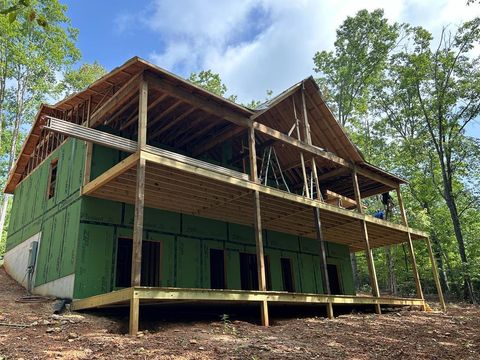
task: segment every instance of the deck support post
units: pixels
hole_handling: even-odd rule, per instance
[[[333,306],[332,302],[328,302],[327,305],[327,315],[329,319],[334,319],[334,315]]]
[[[132,295],[132,296],[130,300],[130,306],[129,327],[129,335],[137,335],[139,328],[139,302],[138,293],[137,295],[135,291],[133,288]]]
[[[320,267],[323,289],[326,294],[330,295],[331,291],[329,282],[328,273],[326,254],[325,243],[322,231],[320,216],[320,209],[314,206],[313,212],[315,223],[316,231],[316,235],[319,246],[320,254],[319,252],[320,262]]]
[[[407,227],[408,246],[411,263],[413,273],[415,282],[417,296],[424,301],[424,297],[419,275],[417,264],[415,256],[413,244],[410,231],[408,225],[406,213],[403,201],[400,190],[399,184],[396,189],[397,198],[401,214],[403,224]],[[424,305],[422,310],[426,310]]]
[[[366,251],[365,251],[368,265],[370,280],[372,291],[374,297],[379,298],[380,294],[376,272],[372,250],[370,246],[367,225],[365,220],[360,220],[361,229],[361,234],[364,238]],[[363,209],[360,190],[358,182],[358,178],[355,166],[353,166],[352,176],[353,184],[355,195],[355,199],[357,203],[357,208],[358,212],[363,214]],[[375,311],[377,314],[381,314],[381,306],[377,301],[374,306],[375,306]]]
[[[326,255],[325,243],[323,235],[319,208],[315,207],[313,210],[317,241],[319,242],[320,258],[320,269],[324,293],[331,295],[331,292],[328,275],[328,271]],[[308,119],[308,113],[306,105],[305,90],[303,83],[301,92],[303,113],[303,131],[304,139],[307,144],[312,145],[310,127]],[[312,176],[315,182],[316,196],[317,200],[322,200],[322,196],[319,183],[315,159],[315,157],[311,157],[311,166]],[[314,198],[312,189],[311,197]],[[308,197],[308,192],[306,192],[306,193]],[[333,308],[332,313],[333,315]]]
[[[85,144],[86,148],[85,149],[85,157],[84,168],[83,181],[83,185],[85,185],[90,181],[91,173],[91,168],[93,149],[93,143],[91,142],[86,141]],[[91,101],[91,95],[88,100],[87,107],[87,118],[84,124],[86,127],[90,127],[90,123]]]
[[[430,241],[431,240],[427,237],[425,240],[432,268],[433,276],[435,283],[440,304],[443,312],[446,312],[446,306],[440,281],[439,277],[437,264],[433,253]]]
[[[140,155],[137,165],[135,203],[134,224],[133,233],[132,256],[132,262],[131,285],[132,287],[141,285],[141,265],[142,249],[143,231],[145,183],[145,176],[146,160]],[[138,151],[141,155],[142,150],[146,147],[147,106],[148,96],[148,84],[143,78],[140,82],[139,91],[139,106],[138,129]]]
[[[253,190],[254,212],[254,223],[256,246],[257,269],[259,289],[261,291],[266,291],[266,285],[265,262],[263,243],[263,236],[261,220],[260,195],[258,190]],[[253,127],[249,127],[249,134],[248,138],[249,142],[250,164],[250,180],[258,184],[257,160],[255,142],[255,135]],[[261,301],[261,322],[263,326],[269,326],[268,305],[267,299],[266,300]]]

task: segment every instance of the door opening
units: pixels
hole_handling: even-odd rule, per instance
[[[291,260],[290,258],[281,258],[281,268],[282,274],[283,290],[289,292],[295,292],[295,288],[293,278],[293,272]]]
[[[258,274],[256,254],[244,253],[240,253],[240,264],[241,286],[241,290],[259,290]],[[266,289],[271,291],[271,284],[270,267],[268,255],[264,257],[266,284]]]
[[[328,277],[329,281],[330,289],[332,295],[339,295],[343,294],[343,293],[341,289],[340,279],[338,271],[338,266],[333,264],[327,264]]]
[[[225,260],[224,251],[216,249],[210,249],[210,285],[211,289],[225,289],[226,287]]]
[[[142,241],[142,248],[141,281],[141,286],[160,287],[161,259],[161,243],[154,241]],[[126,238],[119,238],[117,244],[116,275],[116,287],[131,287],[132,254],[132,239]]]

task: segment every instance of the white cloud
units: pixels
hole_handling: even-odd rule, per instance
[[[363,2],[352,0],[337,1],[333,0],[258,0],[231,1],[213,0],[209,1],[181,0],[155,0],[146,12],[146,25],[161,37],[162,47],[151,51],[151,60],[160,66],[187,76],[190,72],[208,68],[219,73],[231,93],[238,94],[241,101],[264,98],[266,89],[270,89],[277,93],[313,73],[312,57],[316,51],[332,48],[337,27],[349,16],[364,8],[370,9],[384,8],[386,16],[392,21],[409,22],[415,25],[421,25],[438,35],[443,25],[457,24],[474,16],[472,12],[478,8],[474,6],[466,7],[463,1],[453,0],[392,1],[374,0]],[[259,13],[262,24],[255,21]],[[255,32],[255,36],[248,32]]]

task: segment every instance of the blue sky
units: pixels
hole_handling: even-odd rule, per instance
[[[480,14],[480,6],[465,6],[466,0],[370,0],[366,1],[348,0],[229,0],[164,0],[130,1],[74,0],[65,2],[74,27],[80,30],[78,44],[85,62],[98,61],[109,70],[137,55],[184,77],[195,71],[210,69],[220,74],[230,93],[238,95],[241,101],[265,98],[267,89],[277,93],[313,73],[312,57],[316,51],[331,48],[335,37],[335,30],[345,18],[364,8],[370,9],[383,8],[389,20],[421,25],[437,35],[446,24],[453,26]],[[471,125],[469,132],[480,138],[480,120]]]

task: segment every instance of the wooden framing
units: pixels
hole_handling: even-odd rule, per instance
[[[211,289],[189,288],[174,288],[164,287],[160,288],[146,287],[132,287],[108,293],[72,301],[71,309],[75,311],[96,308],[116,306],[130,306],[129,334],[133,335],[137,334],[139,327],[139,309],[141,304],[150,304],[181,301],[194,303],[203,302],[248,303],[257,303],[263,308],[267,303],[292,304],[311,304],[326,305],[328,318],[334,318],[333,305],[363,305],[416,306],[422,307],[426,304],[423,299],[402,298],[394,297],[383,297],[336,295],[310,294],[304,293],[293,293],[273,291],[215,290]]]
[[[408,242],[408,246],[411,263],[413,273],[415,282],[416,288],[417,297],[423,299],[424,297],[419,275],[418,270],[417,264],[415,256],[413,244],[411,236],[410,231],[407,231]],[[396,191],[398,203],[400,210],[403,224],[408,228],[408,223],[406,213],[401,194],[400,187],[396,186]]]
[[[93,150],[93,143],[91,142],[85,141],[85,159],[84,168],[83,181],[83,185],[85,185],[90,181],[91,173],[91,169]],[[90,127],[90,115],[91,97],[89,97],[88,101],[87,110],[87,114],[85,124],[86,128]]]
[[[244,127],[248,127],[251,122],[248,117],[243,116],[236,112],[211,101],[205,100],[202,98],[194,95],[180,87],[175,86],[163,79],[161,79],[147,72],[145,76],[152,88],[158,89],[163,92],[168,92],[170,95],[189,103],[207,112],[218,115],[227,120]]]
[[[92,193],[97,189],[101,187],[136,165],[138,163],[140,156],[138,152],[131,155],[120,162],[105,172],[100,175],[94,180],[89,182],[83,186],[82,191],[82,195],[88,195]]]
[[[132,249],[132,265],[131,282],[132,286],[140,286],[141,280],[141,266],[142,250],[143,228],[145,197],[145,178],[146,160],[140,156],[137,163],[136,185],[135,198],[135,206]],[[148,90],[148,84],[143,78],[139,85],[139,102],[138,141],[137,140],[139,154],[146,147],[147,125]],[[133,302],[131,308],[137,308],[136,300],[132,299]],[[138,312],[134,309],[133,316],[138,316]],[[135,328],[130,329],[135,331]]]
[[[89,120],[91,127],[95,127],[104,117],[108,115],[113,111],[127,99],[129,95],[137,89],[142,77],[142,72],[133,77],[124,85],[112,96],[106,101],[97,109],[93,113],[90,117]]]
[[[430,241],[431,240],[427,237],[425,240],[432,268],[432,272],[438,295],[440,304],[443,311],[446,312],[446,305],[439,277],[437,264],[433,253]]]
[[[367,226],[365,220],[360,220],[360,231],[363,236],[365,244],[365,252],[367,260],[369,272],[371,286],[373,295],[378,298],[380,294],[374,261],[372,250],[370,246],[368,231]],[[363,214],[363,209],[357,174],[355,166],[352,172],[353,185],[355,194],[355,199],[357,203],[357,208],[358,212]],[[381,314],[381,309],[380,304],[376,303],[375,306],[375,310],[377,314]]]
[[[72,121],[59,122],[48,114],[41,120],[50,119],[44,128],[54,133],[37,146],[47,156],[51,143],[61,143],[58,134],[75,137],[87,141],[85,173],[82,194],[112,200],[135,204],[133,236],[131,288],[124,291],[76,301],[73,307],[77,309],[121,303],[130,305],[130,334],[137,334],[140,303],[170,300],[201,301],[254,301],[260,305],[262,325],[269,326],[268,302],[303,303],[326,304],[328,317],[333,318],[333,304],[373,304],[377,313],[381,313],[380,304],[423,306],[424,302],[413,252],[412,240],[425,237],[425,233],[409,229],[403,205],[400,200],[404,225],[394,224],[363,214],[358,174],[363,189],[370,190],[370,179],[379,183],[375,189],[387,187],[398,191],[399,180],[354,157],[341,157],[313,144],[310,128],[306,98],[319,111],[318,106],[305,91],[304,82],[300,92],[290,92],[292,99],[300,97],[303,108],[301,125],[297,119],[297,139],[264,124],[257,114],[202,92],[165,74],[156,74],[144,68],[134,72],[117,86],[113,84],[101,92],[102,100],[96,101],[88,100],[86,127],[80,125],[79,104],[63,109],[64,118]],[[242,224],[254,224],[259,291],[246,292],[231,290],[216,291],[196,289],[141,288],[140,283],[143,231],[143,212],[145,206],[183,212]],[[320,245],[321,276],[327,294],[290,294],[267,291],[262,232],[263,227],[300,236],[316,235]],[[347,240],[342,243],[354,251],[366,249],[373,297],[331,296],[327,270],[325,241],[346,236]],[[380,298],[372,251],[373,247],[396,243],[407,234],[417,286],[418,299]],[[301,161],[306,197],[260,184],[258,179],[256,137],[265,143],[294,150],[295,159],[285,158],[286,163]],[[250,170],[249,178],[245,174],[183,155],[147,145],[147,129],[152,138],[164,133],[179,148],[187,143],[195,156],[211,150],[226,140],[248,131]],[[325,203],[321,195],[320,181],[347,174],[352,173],[357,213]],[[89,176],[93,142],[132,154],[92,181]],[[91,128],[106,120],[135,136],[135,130],[130,127],[138,120],[137,142]],[[170,136],[183,119],[196,123],[178,137]],[[316,197],[307,180],[307,162],[310,163],[311,175],[315,181]],[[118,124],[119,114],[128,110],[130,114],[125,124]],[[178,114],[163,127],[163,120],[174,114]],[[138,97],[138,112],[130,109]],[[148,96],[151,89],[154,95],[149,104]],[[341,143],[343,150],[347,153],[348,144]],[[291,177],[302,180],[298,172]],[[312,121],[312,128],[319,125]],[[198,130],[204,121],[206,126]]]
[[[265,261],[263,243],[263,236],[261,215],[260,202],[260,195],[258,190],[253,190],[254,226],[256,245],[256,254],[258,271],[258,282],[260,291],[266,291],[266,284]],[[258,183],[257,161],[256,152],[255,135],[253,127],[249,127],[249,139],[250,161],[250,167],[251,171],[250,178],[253,183]],[[267,301],[265,300],[260,302],[261,310],[261,321],[263,326],[269,326],[268,305]]]

